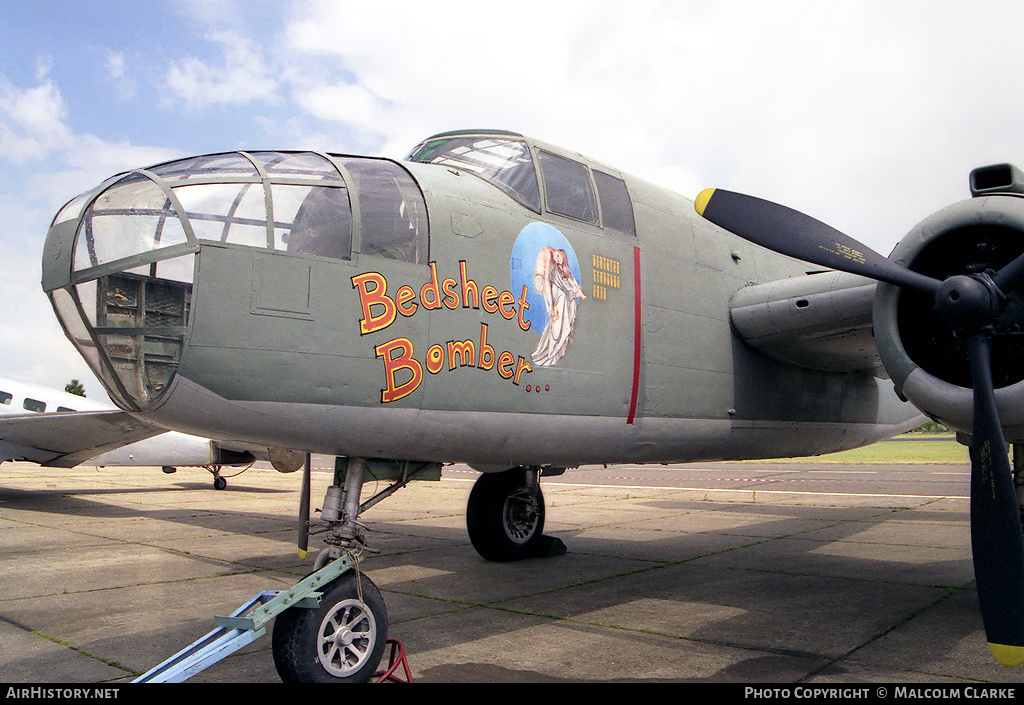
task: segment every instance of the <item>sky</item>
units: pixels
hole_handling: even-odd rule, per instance
[[[50,220],[63,203],[117,172],[189,155],[243,149],[310,149],[401,158],[420,140],[439,131],[471,127],[515,130],[571,149],[693,198],[707,185],[742,191],[798,208],[887,255],[902,235],[930,213],[969,196],[966,177],[973,167],[1004,161],[1024,163],[1024,4],[1016,0],[843,0],[520,0],[513,4],[458,0],[351,2],[344,0],[0,0],[0,376],[61,388],[73,377],[84,381],[89,397],[104,397],[103,391],[64,336],[39,285],[41,250]]]

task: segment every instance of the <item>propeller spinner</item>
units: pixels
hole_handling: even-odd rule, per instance
[[[903,267],[844,234],[798,211],[761,199],[721,189],[705,189],[694,202],[698,213],[711,222],[762,247],[814,264],[871,278],[934,297],[935,308],[965,346],[973,389],[973,430],[971,446],[971,539],[976,582],[987,641],[997,661],[1012,667],[1024,663],[1024,535],[1005,438],[996,405],[992,369],[991,334],[1004,309],[1005,295],[1024,284],[1024,254],[994,273],[959,274],[941,281]]]

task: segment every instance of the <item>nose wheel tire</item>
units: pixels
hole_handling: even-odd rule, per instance
[[[272,651],[277,672],[284,682],[315,683],[366,682],[371,678],[380,662],[386,644],[388,619],[385,603],[378,589],[367,576],[349,571],[323,587],[319,608],[291,607],[276,618],[272,636]]]
[[[525,470],[515,469],[504,472],[483,474],[477,480],[471,492],[467,508],[467,527],[471,543],[480,555],[487,560],[503,562],[516,560],[537,555],[539,545],[543,536],[545,510],[543,497],[539,487],[532,489],[527,485]]]

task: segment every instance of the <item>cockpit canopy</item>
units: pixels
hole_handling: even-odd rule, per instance
[[[518,136],[497,134],[475,135],[447,134],[431,138],[416,147],[408,157],[408,161],[443,165],[468,171],[497,186],[523,205],[537,213],[541,213],[540,188],[527,142]]]
[[[470,130],[443,133],[429,138],[413,149],[407,159],[414,162],[442,165],[474,174],[503,191],[522,205],[539,214],[547,211],[561,216],[635,236],[636,230],[631,200],[624,181],[609,171],[582,162],[511,132]]]

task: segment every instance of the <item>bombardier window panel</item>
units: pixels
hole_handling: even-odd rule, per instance
[[[216,183],[212,184],[193,184],[174,187],[174,192],[191,223],[198,238],[267,248],[266,220],[267,214],[264,193],[261,184],[243,183]]]
[[[636,232],[634,215],[631,200],[626,186],[623,180],[596,169],[593,173],[601,209],[604,228],[612,229],[635,236]]]
[[[544,151],[538,151],[539,161],[544,187],[547,209],[554,213],[589,223],[597,223],[597,207],[588,169],[584,164]]]
[[[317,153],[311,152],[292,153],[284,152],[257,152],[250,155],[261,164],[271,179],[289,176],[313,177],[318,176],[335,179],[339,178],[338,172],[330,162]]]
[[[253,163],[238,152],[222,154],[204,155],[167,163],[150,168],[149,171],[167,181],[176,181],[193,180],[204,177],[229,178],[252,178],[258,175]]]
[[[54,309],[70,339],[79,352],[86,360],[92,370],[103,380],[109,382],[113,380],[111,369],[104,364],[104,358],[91,333],[96,323],[97,303],[97,281],[93,280],[79,285],[72,291],[65,289],[54,290],[51,294],[51,299]],[[80,308],[78,301],[88,302]]]
[[[190,254],[185,256],[162,260],[153,264],[151,276],[157,279],[173,281],[183,283],[191,283],[194,279],[195,257]]]
[[[183,243],[187,241],[177,216],[162,189],[146,177],[138,174],[132,174],[119,181],[96,198],[85,213],[78,229],[75,254],[75,269],[84,269],[161,248]]]
[[[45,412],[46,408],[46,404],[41,401],[29,398],[26,398],[23,403],[23,408],[29,411],[40,413]]]
[[[72,199],[62,207],[55,217],[51,225],[55,225],[64,222],[78,218],[81,214],[83,209],[95,190],[78,195]]]

